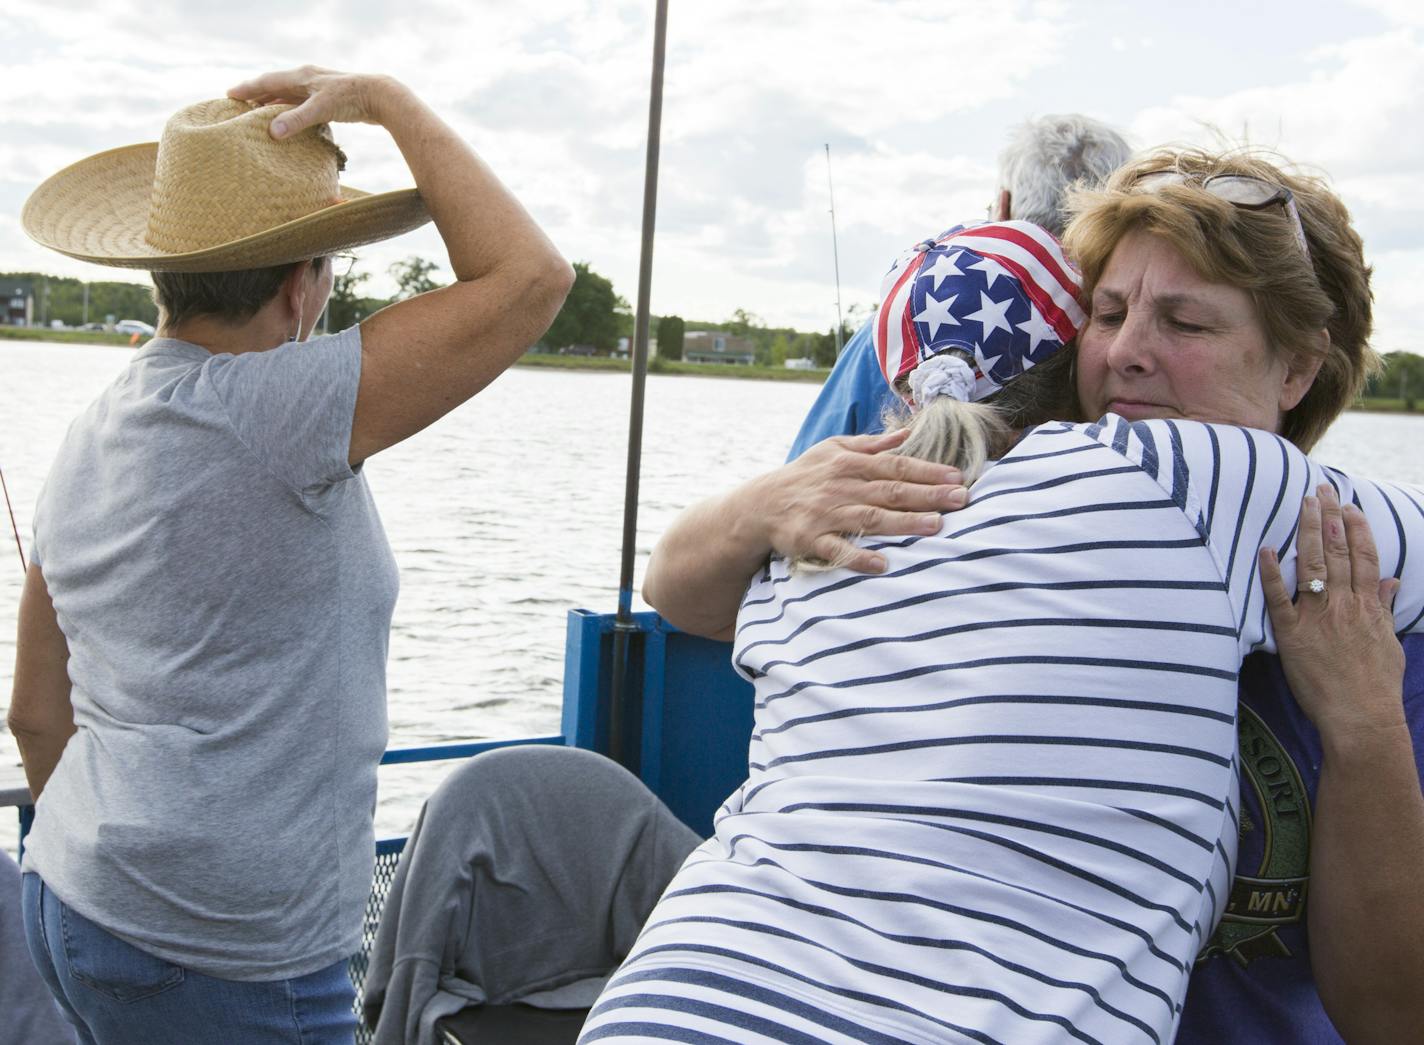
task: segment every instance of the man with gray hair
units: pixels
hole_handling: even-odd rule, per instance
[[[1066,222],[1062,207],[1067,188],[1078,184],[1097,186],[1128,159],[1131,151],[1119,133],[1100,121],[1078,114],[1061,114],[1032,119],[1015,128],[1000,158],[999,188],[989,210],[993,220],[1022,220],[1034,222],[1061,237]],[[894,398],[881,373],[872,344],[872,320],[868,320],[847,343],[797,435],[788,459],[795,459],[816,443],[831,436],[877,433],[883,429],[882,417]]]
[[[1016,126],[1000,158],[1000,190],[994,206],[999,220],[1014,219],[1035,222],[1061,238],[1066,223],[1063,208],[1065,190],[1072,185],[1098,186],[1130,157],[1130,150],[1121,135],[1109,126],[1081,114],[1048,115]]]

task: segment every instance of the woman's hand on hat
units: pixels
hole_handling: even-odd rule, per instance
[[[255,105],[290,104],[295,107],[273,120],[270,130],[274,138],[286,137],[318,124],[333,122],[355,122],[381,124],[386,106],[392,95],[408,90],[393,78],[382,75],[344,73],[308,65],[296,69],[267,73],[232,87],[227,93],[228,97]]]
[[[808,557],[831,561],[863,573],[880,573],[886,568],[885,556],[852,543],[848,536],[863,533],[892,536],[930,535],[939,531],[943,513],[965,506],[969,497],[958,470],[919,459],[886,453],[905,441],[907,429],[888,434],[829,438],[811,448],[804,455],[755,481],[755,496],[768,543],[776,552],[789,558]]]
[[[1274,550],[1263,548],[1259,560],[1262,584],[1284,673],[1298,704],[1326,740],[1397,727],[1403,720],[1402,689],[1405,657],[1394,627],[1392,604],[1400,582],[1393,578],[1381,579],[1378,555],[1365,515],[1353,505],[1341,506],[1333,488],[1324,484],[1301,507],[1297,541],[1298,598],[1293,599],[1284,582]]]

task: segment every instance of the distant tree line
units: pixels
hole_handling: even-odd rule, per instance
[[[1418,400],[1424,397],[1424,356],[1412,352],[1397,351],[1383,355],[1385,369],[1367,384],[1365,396],[1371,398],[1398,399],[1406,410],[1413,411],[1417,409]]]
[[[694,321],[675,315],[651,316],[650,334],[657,342],[657,355],[664,360],[682,360],[687,331],[722,331],[751,341],[757,365],[781,367],[788,359],[810,358],[816,366],[831,367],[836,359],[836,340],[834,328],[810,334],[788,327],[765,327],[756,315],[738,307],[726,321]],[[565,304],[542,340],[542,346],[550,351],[589,350],[606,355],[615,349],[620,338],[633,335],[634,318],[627,301],[615,292],[610,280],[594,271],[588,262],[575,262],[575,282]],[[874,306],[852,307],[842,326],[842,344],[848,339]]]
[[[77,327],[84,323],[103,323],[109,315],[116,320],[135,319],[154,324],[157,320],[157,308],[152,297],[152,289],[149,285],[115,281],[89,282],[87,320],[84,315],[85,281],[76,278],[52,276],[33,272],[0,273],[0,292],[7,296],[14,288],[5,284],[20,282],[28,284],[34,296],[33,323],[37,325],[49,325],[51,321],[58,320],[67,326]]]
[[[757,316],[739,307],[729,319],[721,321],[694,321],[675,316],[666,316],[654,320],[659,356],[668,359],[681,359],[686,330],[719,331],[747,339],[752,343],[756,365],[782,367],[788,359],[809,358],[815,366],[826,368],[833,366],[836,358],[837,344],[834,326],[820,332],[805,332],[789,327],[764,326]],[[846,343],[875,306],[852,306],[841,326],[841,344]]]
[[[37,273],[0,273],[0,291],[7,295],[12,289],[7,283],[24,282],[34,294],[33,324],[48,325],[55,319],[72,328],[85,323],[103,323],[111,315],[115,320],[136,319],[156,325],[159,316],[151,284],[123,282],[88,282],[87,320],[84,305],[85,280]],[[398,293],[393,297],[376,297],[360,294],[360,287],[371,278],[368,273],[355,270],[337,276],[334,281],[326,328],[333,331],[343,329],[396,301],[442,286],[434,275],[439,269],[438,264],[416,256],[411,256],[390,266],[389,273],[396,283]]]
[[[675,315],[652,317],[651,334],[657,340],[660,357],[681,360],[687,330],[722,331],[751,341],[758,365],[780,367],[789,359],[810,358],[816,366],[831,367],[836,357],[835,329],[808,333],[788,327],[766,326],[751,312],[738,307],[727,320],[715,321],[687,320]],[[627,301],[615,291],[611,281],[594,270],[588,262],[575,262],[575,282],[561,310],[541,342],[543,348],[555,351],[577,348],[607,355],[617,349],[620,338],[633,335],[633,315]],[[328,308],[326,328],[333,331],[347,328],[392,303],[442,286],[439,264],[418,256],[409,256],[387,268],[398,289],[393,297],[380,297],[364,292],[372,274],[357,268],[345,273],[338,268]],[[34,286],[34,323],[43,325],[57,319],[67,326],[79,326],[84,320],[84,280],[33,273],[0,273],[0,291],[7,280],[23,280]],[[89,283],[88,323],[104,322],[109,317],[158,322],[150,285],[115,281]],[[847,341],[874,306],[852,306],[841,328],[841,343]],[[1424,395],[1423,374],[1415,390]]]

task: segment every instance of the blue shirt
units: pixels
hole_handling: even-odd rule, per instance
[[[875,353],[872,336],[873,319],[864,324],[848,341],[799,431],[787,460],[797,458],[816,443],[833,436],[877,433],[883,430],[882,418],[887,408],[895,403],[895,398],[883,376]]]

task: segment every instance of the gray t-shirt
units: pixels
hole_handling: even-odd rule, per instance
[[[385,671],[390,620],[398,585],[395,564],[364,477],[346,463],[360,364],[359,329],[235,357],[179,341],[156,338],[70,427],[40,498],[35,517],[34,559],[41,564],[69,649],[76,732],[40,798],[25,861],[65,903],[134,946],[199,972],[242,981],[302,976],[356,952],[372,873],[376,767],[386,744]]]

